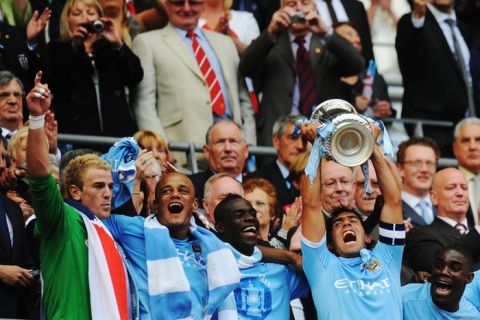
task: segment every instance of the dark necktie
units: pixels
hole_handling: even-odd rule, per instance
[[[446,19],[445,21],[449,26],[451,31],[454,48],[454,56],[458,66],[460,70],[466,87],[468,102],[468,109],[470,117],[475,117],[476,115],[473,99],[472,89],[470,83],[467,70],[465,65],[465,61],[461,50],[460,45],[454,31],[455,31],[456,22],[452,19]]]
[[[10,238],[10,234],[7,223],[6,217],[6,213],[3,207],[3,206],[0,205],[0,238],[9,253],[12,247]]]
[[[328,10],[331,18],[332,24],[333,25],[337,24],[338,22],[338,20],[334,9],[332,4],[332,0],[324,0],[327,5]]]
[[[468,233],[467,228],[464,224],[460,223],[457,223],[455,226],[455,227],[459,232],[462,235],[464,235]]]
[[[294,40],[298,45],[296,57],[296,61],[297,73],[299,81],[300,96],[299,105],[299,110],[301,114],[306,116],[310,116],[311,111],[316,102],[317,98],[315,86],[315,81],[313,69],[311,65],[309,54],[304,45],[305,40],[304,37],[299,37]]]

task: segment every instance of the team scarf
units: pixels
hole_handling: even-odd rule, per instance
[[[121,256],[110,233],[99,219],[88,209],[81,204],[73,200],[69,199],[65,202],[72,207],[79,213],[83,220],[86,228],[88,240],[88,273],[90,296],[91,315],[92,319],[125,320],[129,319],[127,275],[125,266]]]
[[[150,215],[145,220],[144,225],[145,245],[147,264],[148,289],[152,318],[168,320],[173,319],[191,319],[191,311],[192,305],[190,284],[186,275],[174,244],[170,237],[168,228],[160,224],[155,215]],[[208,303],[204,319],[238,319],[233,292],[240,280],[240,274],[234,257],[226,245],[222,242],[212,233],[204,228],[197,227],[193,218],[190,223],[190,234],[201,243],[202,249],[207,253]]]
[[[226,245],[229,247],[233,254],[237,262],[238,267],[240,270],[250,268],[260,262],[262,258],[262,254],[258,247],[254,247],[254,251],[252,255],[248,256],[241,253],[229,244]]]

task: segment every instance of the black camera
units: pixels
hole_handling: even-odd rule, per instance
[[[295,23],[301,24],[305,24],[306,22],[306,16],[304,12],[298,11],[293,14],[291,18],[291,24],[297,24]]]
[[[100,20],[94,20],[94,21],[87,23],[82,24],[83,27],[90,33],[101,33],[105,28],[104,23]]]

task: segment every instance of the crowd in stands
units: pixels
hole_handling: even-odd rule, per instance
[[[478,0],[56,0],[42,1],[10,0],[0,2],[0,318],[17,319],[391,319],[480,319],[480,10]],[[370,126],[375,144],[370,158],[362,166],[348,167],[327,156],[317,159],[321,123],[309,120],[315,107],[327,99],[341,99],[351,104],[357,113],[372,120]],[[422,137],[413,126],[405,125],[410,136],[396,146],[394,157],[387,149],[383,122],[392,118],[449,121],[452,128],[424,124]],[[189,173],[185,154],[169,150],[169,142],[185,142],[203,145],[203,153],[195,155],[203,170]],[[59,133],[119,138],[111,147],[100,148],[85,141],[68,146],[58,142]],[[401,78],[404,90],[400,109],[392,103],[385,78]],[[271,146],[277,156],[269,158],[251,154],[251,146]],[[445,157],[455,158],[457,167],[439,167],[439,159]]]

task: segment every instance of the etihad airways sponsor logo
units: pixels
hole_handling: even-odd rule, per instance
[[[378,281],[367,281],[360,279],[352,280],[345,278],[343,279],[335,280],[334,287],[340,290],[344,290],[346,294],[353,293],[360,295],[358,296],[371,295],[382,295],[390,292],[391,285],[388,277]]]

